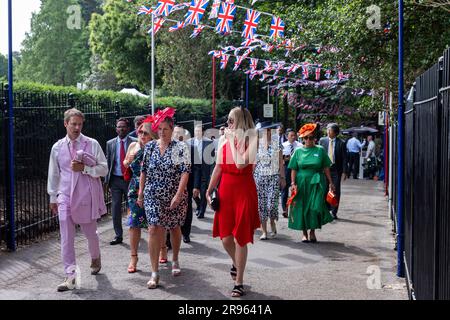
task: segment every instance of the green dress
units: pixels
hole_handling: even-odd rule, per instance
[[[290,207],[288,227],[295,230],[305,230],[322,228],[321,226],[334,220],[327,208],[325,197],[328,189],[324,172],[324,168],[330,167],[331,161],[322,146],[315,146],[310,148],[302,147],[296,150],[289,163],[288,168],[296,171],[297,194],[293,202]]]

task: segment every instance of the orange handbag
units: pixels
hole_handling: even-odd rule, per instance
[[[327,194],[326,199],[327,203],[328,203],[333,207],[337,207],[339,202],[338,201],[337,196],[330,190]]]

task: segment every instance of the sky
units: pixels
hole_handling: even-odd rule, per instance
[[[12,43],[13,51],[20,51],[21,47],[21,42],[24,40],[26,32],[30,32],[30,28],[32,12],[38,12],[40,7],[41,0],[12,0],[12,19],[13,39]],[[8,53],[8,0],[0,0],[0,53],[4,54],[4,55]]]

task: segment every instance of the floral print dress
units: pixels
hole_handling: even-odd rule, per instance
[[[254,176],[257,188],[258,200],[258,210],[261,222],[266,221],[268,218],[278,220],[278,206],[280,194],[279,155],[280,150],[282,150],[282,146],[278,140],[278,136],[272,135],[271,142],[266,148],[263,141],[261,139],[258,147],[256,167],[255,166]]]
[[[160,154],[159,141],[151,141],[145,147],[143,159],[142,171],[146,173],[146,179],[144,191],[144,206],[147,219],[149,225],[161,226],[168,230],[183,225],[185,220],[188,206],[187,200],[188,196],[187,190],[184,191],[180,204],[173,210],[169,209],[171,202],[178,189],[182,174],[186,173],[190,173],[191,168],[189,150],[185,143],[175,141],[171,141],[164,154]]]
[[[131,162],[130,166],[132,173],[132,177],[129,184],[128,195],[128,203],[129,213],[126,225],[130,227],[141,228],[147,228],[148,226],[145,214],[144,208],[139,207],[136,203],[138,196],[139,186],[139,182],[143,157],[144,153],[143,149],[140,149],[136,154],[133,161]]]

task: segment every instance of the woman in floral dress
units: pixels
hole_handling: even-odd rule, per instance
[[[128,269],[129,274],[137,271],[138,253],[138,248],[141,235],[141,228],[147,228],[148,226],[144,209],[135,204],[138,197],[139,181],[145,145],[150,141],[156,139],[157,135],[151,129],[151,123],[145,122],[137,129],[138,141],[131,144],[129,148],[124,162],[124,166],[131,169],[132,175],[129,185],[128,194],[128,204],[129,212],[126,225],[129,226],[131,260]]]
[[[181,244],[181,231],[180,226],[184,224],[187,210],[187,184],[191,168],[189,150],[184,143],[172,140],[172,136],[174,125],[172,117],[173,113],[167,108],[154,116],[158,119],[155,123],[158,130],[159,139],[148,143],[145,148],[137,204],[144,207],[149,227],[149,251],[152,269],[152,275],[147,284],[149,289],[157,289],[159,282],[159,254],[166,230],[170,231],[172,247],[172,276],[178,276],[181,271],[178,260],[178,256]]]

